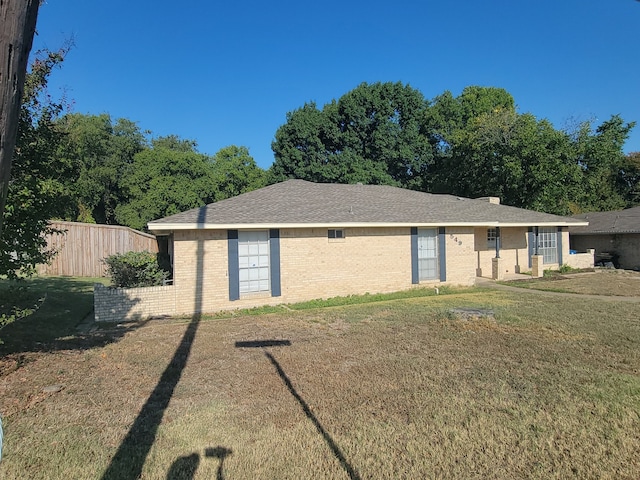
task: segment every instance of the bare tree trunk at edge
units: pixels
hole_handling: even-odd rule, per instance
[[[19,115],[28,60],[32,46],[40,0],[0,0],[0,238],[2,234],[4,211],[9,184],[12,159],[16,141]]]

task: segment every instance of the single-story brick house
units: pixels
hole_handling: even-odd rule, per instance
[[[369,185],[319,184],[300,180],[288,180],[226,200],[150,222],[148,228],[157,235],[168,235],[170,239],[177,313],[204,312],[269,304],[288,303],[353,294],[391,292],[427,284],[474,285],[477,276],[500,278],[506,274],[557,267],[569,260],[568,227],[587,225],[585,221],[501,205],[496,198],[473,199],[417,192],[389,186]]]
[[[573,217],[579,220],[589,221],[587,226],[573,226],[569,227],[570,237],[570,245],[572,249],[583,250],[587,248],[595,250],[596,260],[604,262],[611,261],[619,268],[640,270],[640,206],[623,210],[603,212],[584,213]]]

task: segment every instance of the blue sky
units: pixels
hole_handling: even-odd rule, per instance
[[[428,100],[448,90],[457,96],[467,85],[500,86],[512,94],[520,110],[551,121],[559,129],[591,118],[597,125],[617,113],[627,121],[640,121],[640,2],[632,0],[513,0],[403,1],[351,0],[314,2],[282,0],[233,2],[145,0],[48,0],[41,6],[34,48],[58,49],[69,36],[76,42],[65,63],[50,79],[51,94],[58,95],[64,90],[76,113],[110,113],[113,119],[123,117],[137,122],[142,130],[151,130],[154,136],[173,134],[197,141],[201,152],[211,154],[228,145],[245,145],[261,167],[266,168],[274,161],[270,146],[278,127],[286,122],[286,113],[314,100],[320,107],[365,82],[401,81],[421,91]],[[634,129],[624,152],[640,151],[640,127]]]

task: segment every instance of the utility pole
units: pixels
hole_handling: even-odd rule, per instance
[[[19,114],[22,101],[25,78],[28,61],[33,42],[40,0],[0,0],[0,238],[2,234],[4,211],[9,185],[12,159],[16,142]]]

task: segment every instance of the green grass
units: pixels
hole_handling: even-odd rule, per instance
[[[415,288],[396,292],[388,293],[353,295],[332,297],[327,299],[317,299],[299,303],[257,307],[220,312],[206,316],[210,318],[226,318],[247,315],[261,315],[275,313],[285,313],[288,311],[299,311],[351,305],[358,305],[402,299],[417,298],[439,295],[446,295],[456,292],[471,291],[471,288],[454,288],[447,286],[440,286],[437,291],[432,287]]]
[[[27,309],[37,305],[37,309],[31,314],[0,329],[0,338],[4,342],[0,347],[0,353],[22,352],[47,349],[58,339],[74,334],[76,326],[93,310],[93,284],[97,282],[105,283],[108,279],[100,278],[39,277],[18,281],[0,280],[0,314],[16,309]]]
[[[396,292],[390,293],[355,295],[334,297],[327,299],[320,299],[288,305],[292,310],[302,310],[349,305],[356,305],[402,299],[426,297],[440,294],[445,295],[457,290],[446,286],[438,287],[438,291],[436,294],[436,289],[432,287],[424,288],[417,288]]]
[[[635,479],[640,468],[640,304],[470,288],[441,295],[394,299],[388,297],[375,302],[248,315],[185,324],[184,320],[151,322],[99,347],[42,353],[30,363],[3,378],[0,410],[5,420],[5,451],[0,473],[2,479],[32,479],[100,478],[108,471],[116,478],[251,478],[261,479],[338,478],[600,478]],[[461,307],[491,309],[495,317],[464,321],[450,312]],[[280,346],[237,348],[237,342],[288,341]],[[42,393],[43,385],[64,385],[58,394]]]

